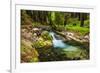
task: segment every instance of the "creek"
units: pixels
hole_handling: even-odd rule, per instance
[[[52,36],[53,40],[52,38],[53,47],[56,48],[63,49],[65,51],[76,51],[78,47],[72,45],[66,44],[68,43],[63,42],[63,40],[58,37],[55,37],[58,35],[54,32],[50,32],[48,33]]]

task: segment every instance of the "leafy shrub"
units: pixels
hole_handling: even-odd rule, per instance
[[[69,18],[67,22],[67,24],[73,25],[74,24],[78,25],[79,23],[78,18]]]
[[[85,28],[78,26],[66,26],[66,30],[67,30],[78,33],[81,35],[85,35],[85,34],[89,33],[89,28],[83,27]]]
[[[90,21],[89,20],[85,20],[84,23],[85,27],[88,27],[89,29]]]

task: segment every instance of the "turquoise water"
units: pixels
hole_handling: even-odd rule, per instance
[[[53,32],[50,32],[51,37],[52,35],[53,41],[52,39],[53,45],[53,47],[56,48],[60,48],[64,50],[65,51],[76,51],[77,49],[77,47],[75,46],[73,46],[63,42],[63,40],[59,39],[58,39],[55,37],[57,34]]]

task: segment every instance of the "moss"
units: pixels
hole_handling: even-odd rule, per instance
[[[50,36],[48,31],[43,31],[36,42],[33,42],[32,46],[36,48],[44,48],[45,47],[52,46],[52,37]]]
[[[39,61],[38,56],[39,56],[38,52],[35,48],[31,48],[25,44],[24,46],[24,43],[21,42],[21,60],[22,64],[24,62],[38,62]]]
[[[88,55],[89,57],[89,55],[87,51],[83,49],[79,49],[75,51],[66,51],[65,54],[66,52],[66,57],[72,60],[80,60],[89,59]]]
[[[52,40],[52,36],[50,36],[48,31],[44,31],[41,33],[41,37],[46,40]]]
[[[30,62],[39,62],[39,59],[36,57],[35,57],[31,59]]]
[[[49,40],[44,40],[44,39],[40,37],[35,43],[34,41],[32,46],[36,48],[42,48],[50,46],[52,46],[52,42]]]
[[[89,28],[83,27],[85,28],[78,26],[66,26],[66,29],[69,31],[75,32],[80,34],[79,35],[85,36],[84,35],[88,33],[89,33]]]

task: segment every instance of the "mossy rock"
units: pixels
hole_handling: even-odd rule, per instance
[[[52,36],[50,36],[48,31],[44,31],[41,33],[41,37],[46,40],[52,40]]]
[[[79,49],[75,51],[66,51],[66,57],[70,59],[71,60],[84,60],[89,59],[89,54],[86,50],[82,49]]]
[[[48,40],[44,40],[43,38],[39,38],[38,41],[32,43],[34,44],[32,46],[36,48],[42,48],[50,46],[52,46],[52,41]]]
[[[35,62],[39,61],[39,57],[38,59],[39,54],[37,50],[34,48],[33,49],[31,45],[31,48],[28,43],[27,45],[25,40],[24,42],[21,42],[21,60],[22,64],[24,62]]]
[[[39,62],[39,58],[35,57],[31,59],[30,62]]]

